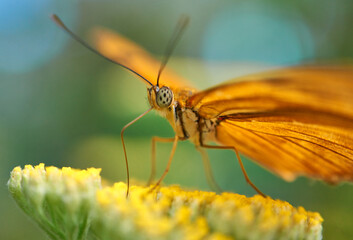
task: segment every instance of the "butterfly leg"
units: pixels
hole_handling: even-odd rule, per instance
[[[153,109],[152,107],[150,108],[139,116],[124,126],[121,131],[121,138],[123,149],[125,159],[127,175],[127,188],[126,197],[128,197],[129,193],[130,182],[129,173],[129,167],[128,162],[127,155],[124,138],[124,133],[127,128],[140,119],[152,110]]]
[[[229,149],[233,150],[236,154],[237,158],[241,168],[246,181],[258,194],[264,197],[266,197],[266,195],[261,192],[251,181],[248,176],[242,162],[238,152],[236,148],[231,146],[218,146],[208,145],[202,144],[201,146],[205,148],[214,149]]]
[[[166,167],[164,172],[160,178],[157,182],[149,191],[150,192],[151,192],[156,188],[158,187],[165,177],[166,175],[169,171],[172,160],[174,156],[177,145],[179,138],[177,135],[173,138],[173,144],[170,156]]]
[[[223,191],[219,186],[215,180],[210,164],[209,158],[207,153],[205,149],[202,148],[197,146],[196,148],[201,154],[205,172],[207,181],[209,186],[216,192],[219,193],[223,192]]]
[[[151,155],[151,171],[149,179],[147,183],[147,186],[149,186],[153,181],[155,177],[156,169],[156,143],[158,142],[162,142],[166,143],[168,142],[172,142],[176,139],[174,138],[164,138],[155,136],[152,138]]]

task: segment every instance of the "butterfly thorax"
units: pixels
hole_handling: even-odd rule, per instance
[[[161,94],[158,94],[159,89],[153,88],[148,90],[148,97],[150,105],[162,116],[166,118],[169,122],[173,128],[177,136],[182,140],[189,140],[199,147],[203,143],[211,141],[215,141],[215,128],[217,123],[216,119],[206,119],[200,116],[197,111],[195,111],[191,108],[186,106],[186,101],[195,93],[195,89],[190,89],[176,90],[172,91],[172,100],[170,105],[166,107],[162,107],[157,103],[162,101],[165,99],[159,98]],[[165,95],[163,92],[162,97]],[[165,98],[168,99],[168,96]]]

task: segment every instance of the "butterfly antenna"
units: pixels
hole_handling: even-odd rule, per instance
[[[61,28],[66,32],[74,39],[91,51],[107,60],[124,68],[133,73],[141,78],[145,81],[152,86],[153,86],[153,84],[140,74],[128,67],[105,56],[100,53],[95,49],[88,44],[70,30],[61,20],[57,15],[53,14],[52,13],[51,17],[54,22]]]
[[[156,84],[159,88],[159,81],[161,74],[170,58],[171,55],[176,46],[177,43],[180,39],[188,24],[190,20],[190,19],[188,16],[184,15],[179,19],[179,21],[167,46],[163,60],[158,73],[157,80],[157,84]]]

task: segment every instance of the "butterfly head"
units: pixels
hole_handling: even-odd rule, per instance
[[[173,91],[168,87],[164,86],[160,88],[158,86],[154,86],[148,89],[148,98],[151,106],[155,108],[156,109],[160,109],[160,110],[169,108],[173,103],[174,102],[174,98]]]

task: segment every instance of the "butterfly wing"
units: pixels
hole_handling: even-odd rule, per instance
[[[189,99],[187,106],[193,108],[202,117],[209,119],[217,119],[216,138],[219,143],[226,146],[233,146],[241,152],[288,181],[294,180],[298,175],[303,175],[324,180],[328,182],[335,183],[342,181],[353,181],[353,66],[344,67],[296,67],[242,78],[240,82],[229,82],[196,94]]]
[[[137,44],[118,34],[103,28],[97,28],[92,31],[93,39],[96,47],[101,54],[111,59],[121,63],[137,72],[146,78],[154,85],[156,85],[157,76],[161,63],[154,58],[145,50]],[[181,89],[194,89],[193,85],[183,78],[168,69],[165,69],[160,78],[160,84],[167,86],[174,90]]]

